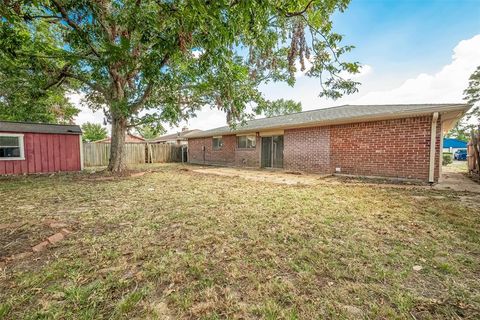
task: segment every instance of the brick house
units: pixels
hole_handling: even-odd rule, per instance
[[[288,115],[253,120],[235,130],[227,126],[188,135],[188,158],[190,163],[199,164],[259,168],[281,168],[287,170],[320,173],[384,177],[419,180],[431,182],[438,181],[441,171],[442,137],[470,107],[464,104],[410,104],[408,105],[348,105],[302,112]]]

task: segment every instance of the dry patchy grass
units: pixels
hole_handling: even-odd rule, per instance
[[[65,222],[74,233],[45,251],[26,258],[6,262],[0,274],[0,319],[99,319],[103,318],[214,319],[234,318],[251,319],[379,318],[398,319],[480,318],[480,212],[477,195],[412,188],[405,189],[320,182],[314,186],[292,186],[210,175],[182,170],[178,165],[164,165],[141,177],[109,180],[93,180],[84,175],[60,175],[52,177],[21,177],[0,180],[0,224],[17,224],[1,238],[0,254],[9,255],[38,243],[51,232],[46,223],[56,221]],[[413,266],[421,266],[421,270],[415,271]]]

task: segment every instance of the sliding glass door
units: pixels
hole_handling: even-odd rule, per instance
[[[284,145],[283,140],[283,136],[280,135],[278,136],[262,137],[261,163],[262,167],[267,168],[283,168],[283,149]]]

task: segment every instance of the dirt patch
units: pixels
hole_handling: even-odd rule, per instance
[[[17,253],[29,250],[32,236],[31,229],[26,226],[26,224],[22,224],[23,227],[20,227],[8,229],[3,229],[0,233],[0,260]]]
[[[434,185],[434,189],[439,190],[466,191],[476,193],[480,193],[480,185],[469,178],[465,173],[459,172],[444,172],[438,184]]]
[[[277,184],[294,185],[314,185],[318,184],[320,179],[330,175],[307,175],[294,172],[273,171],[230,168],[208,167],[209,168],[192,169],[193,172],[230,177],[237,177],[253,181],[262,182],[268,182]]]

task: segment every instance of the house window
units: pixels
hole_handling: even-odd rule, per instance
[[[256,137],[253,135],[249,136],[238,136],[237,139],[237,148],[240,149],[252,149],[256,147]]]
[[[212,140],[213,149],[216,150],[220,150],[222,148],[223,144],[223,140],[221,136],[219,137],[213,137]]]
[[[24,151],[23,134],[0,134],[0,160],[24,160]]]

